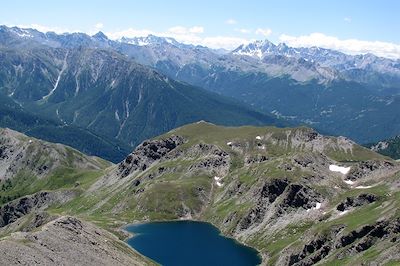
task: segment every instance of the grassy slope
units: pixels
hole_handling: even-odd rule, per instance
[[[182,211],[182,204],[199,214],[192,218],[211,222],[219,227],[224,233],[229,235],[234,228],[226,228],[221,222],[229,213],[236,212],[240,215],[244,215],[252,205],[235,198],[220,200],[224,190],[213,185],[213,175],[209,173],[198,173],[192,174],[187,172],[187,167],[200,158],[179,158],[174,160],[161,162],[140,173],[128,182],[99,190],[97,193],[84,193],[75,200],[64,206],[57,206],[51,210],[56,213],[71,213],[93,221],[106,228],[113,230],[120,225],[137,220],[166,220],[178,218]],[[239,239],[258,249],[263,253],[269,253],[271,264],[276,260],[283,249],[291,245],[300,245],[300,238],[304,233],[313,234],[323,233],[334,225],[344,224],[348,230],[356,229],[363,225],[376,222],[380,217],[400,217],[399,208],[400,203],[399,192],[393,193],[387,185],[382,184],[369,189],[352,189],[338,181],[341,191],[339,195],[332,195],[325,187],[316,185],[313,187],[329,199],[325,218],[322,222],[309,221],[290,224],[282,230],[275,231],[269,238],[264,238],[262,232],[256,236]],[[227,145],[227,141],[236,141],[249,144],[246,153],[255,155],[260,153],[256,147],[255,136],[269,134],[279,140],[286,139],[286,129],[271,127],[241,127],[237,128],[219,127],[206,123],[199,123],[181,127],[157,138],[162,138],[172,135],[181,135],[189,140],[178,149],[185,150],[198,143],[214,144],[229,152],[232,158],[229,174],[223,179],[227,185],[237,179],[241,180],[249,187],[266,178],[285,178],[295,181],[305,172],[299,169],[289,173],[277,168],[280,163],[299,154],[309,154],[302,146],[295,149],[289,147],[285,148],[278,144],[267,144],[267,155],[273,159],[256,166],[245,167],[243,163],[243,156],[233,150]],[[340,217],[336,217],[335,208],[338,203],[350,195],[356,195],[370,191],[381,198],[378,202],[360,208]],[[326,154],[333,159],[351,165],[358,161],[372,159],[380,160],[384,157],[360,146],[356,146],[352,153],[341,150],[327,149]],[[160,167],[173,168],[174,173],[166,173],[151,181],[142,183],[136,188],[131,185],[132,180],[141,178],[152,173],[156,173]],[[373,248],[362,253],[361,257],[357,257],[346,260],[349,265],[362,261],[369,261],[375,258]],[[202,188],[205,194],[210,194],[210,202],[204,205],[196,193],[196,188]],[[145,189],[143,195],[136,197],[135,193],[141,188]],[[335,263],[332,255],[325,262]],[[299,128],[300,131],[310,131],[306,128]],[[376,248],[385,248],[387,243]],[[390,178],[398,179],[398,176]],[[99,206],[99,201],[103,201]]]
[[[12,178],[0,179],[0,204],[2,204],[19,197],[35,193],[42,190],[71,189],[86,189],[99,177],[103,174],[105,169],[112,164],[98,157],[89,157],[78,151],[72,148],[58,144],[54,144],[38,140],[16,132],[11,134],[18,141],[13,148],[17,150],[20,147],[27,151],[27,155],[23,161],[20,161]],[[43,176],[39,176],[31,169],[37,169],[44,165],[50,168],[50,172]],[[13,139],[7,137],[7,132],[13,132],[7,129],[0,129],[2,135],[4,134],[6,139]]]

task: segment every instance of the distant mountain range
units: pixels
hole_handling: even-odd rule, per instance
[[[263,41],[257,41],[246,45],[242,45],[235,49],[232,54],[243,56],[248,56],[259,60],[266,63],[273,61],[278,57],[292,58],[294,62],[306,64],[305,62],[310,62],[309,65],[314,65],[316,69],[331,69],[325,75],[325,79],[328,80],[331,78],[348,80],[349,81],[355,81],[368,84],[392,86],[400,81],[400,60],[394,60],[378,57],[372,54],[356,55],[349,55],[334,50],[317,47],[305,48],[296,48],[290,47],[283,43],[275,45],[267,40]]]
[[[95,155],[101,156],[115,162],[121,160],[121,156],[126,155],[127,151],[145,139],[165,132],[173,128],[189,123],[204,120],[223,125],[263,125],[267,124],[282,125],[286,124],[273,116],[257,112],[235,100],[174,80],[146,66],[139,64],[112,48],[116,43],[107,39],[103,34],[97,34],[92,37],[84,34],[72,34],[58,35],[51,33],[44,34],[34,30],[2,27],[0,33],[0,56],[1,60],[0,77],[0,92],[3,94],[1,98],[32,116],[49,122],[52,126],[41,130],[46,132],[36,136],[52,141],[61,142]],[[112,142],[112,147],[119,147],[120,154],[111,154],[105,156],[109,149],[99,151],[98,145],[93,145],[92,136],[113,140],[124,144],[119,146]],[[28,133],[37,128],[37,123],[31,126],[18,122],[19,118],[3,119],[1,126],[13,127]],[[56,128],[60,127],[74,131],[71,135],[83,141],[78,144],[74,137],[66,138],[64,134],[55,133]],[[76,130],[90,132],[87,134],[77,134]]]
[[[320,82],[328,82],[334,79],[341,79],[381,85],[391,87],[400,81],[400,59],[395,60],[379,57],[372,54],[356,55],[350,55],[337,51],[318,47],[304,48],[296,48],[290,47],[283,43],[276,45],[267,40],[250,43],[241,45],[232,51],[221,52],[210,48],[181,43],[170,37],[160,37],[152,35],[131,38],[123,37],[117,41],[111,40],[101,31],[92,36],[83,33],[71,33],[57,34],[53,32],[42,33],[34,29],[24,29],[13,27],[0,26],[1,44],[6,46],[23,47],[29,45],[40,44],[55,48],[76,48],[82,46],[93,48],[111,48],[136,59],[140,64],[153,65],[165,61],[171,61],[175,65],[181,67],[188,64],[195,63],[210,68],[218,66],[233,70],[238,69],[245,71],[251,70],[266,73],[270,76],[276,77],[284,75],[289,76],[294,80],[303,82],[316,79]]]
[[[14,101],[22,105],[25,110],[39,116],[54,120],[64,125],[79,127],[104,137],[119,140],[132,147],[144,139],[161,133],[180,125],[202,119],[225,125],[258,124],[285,124],[282,119],[294,124],[307,124],[327,134],[347,136],[361,143],[367,143],[397,135],[400,131],[400,119],[397,114],[400,109],[400,61],[377,57],[373,55],[348,55],[337,51],[315,47],[309,48],[295,48],[282,44],[276,45],[266,40],[243,45],[230,52],[221,52],[205,47],[180,43],[172,38],[153,36],[110,40],[104,33],[100,32],[92,36],[82,33],[43,33],[33,29],[0,26],[0,55],[2,59],[0,90]],[[204,88],[217,94],[210,93],[200,88]]]
[[[122,39],[118,50],[140,63],[151,66],[171,77],[239,100],[265,113],[271,113],[281,118],[311,126],[329,134],[344,135],[362,143],[366,143],[393,136],[400,132],[400,118],[396,115],[400,109],[400,61],[377,57],[371,54],[361,55],[348,55],[337,51],[315,47],[309,48],[293,48],[283,44],[275,45],[268,41],[259,41],[246,45],[242,45],[229,53],[221,54],[205,47],[181,44],[170,38],[150,36],[142,38]],[[136,45],[127,45],[132,42]]]

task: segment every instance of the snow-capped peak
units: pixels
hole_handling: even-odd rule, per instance
[[[25,38],[32,38],[34,37],[30,31],[29,29],[24,29],[16,27],[13,27],[12,29],[13,33],[14,33],[20,37]]]
[[[253,42],[246,45],[242,45],[232,51],[233,54],[240,55],[244,55],[254,57],[261,59],[264,55],[264,53],[266,53],[270,52],[275,49],[276,45],[271,42],[268,40],[258,40]]]
[[[153,35],[149,34],[151,35],[149,35],[145,37],[135,37],[131,38],[123,37],[119,40],[120,42],[127,43],[140,46],[154,45],[171,44],[176,46],[179,44],[174,38],[168,37],[161,37]]]

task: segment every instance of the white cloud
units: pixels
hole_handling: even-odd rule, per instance
[[[243,38],[224,36],[217,36],[213,37],[207,37],[202,39],[201,44],[201,45],[216,49],[221,48],[228,49],[226,50],[231,50],[237,48],[238,46],[242,44],[248,43],[252,40],[248,40]]]
[[[184,35],[185,34],[197,34],[202,33],[204,32],[204,28],[200,26],[196,26],[189,28],[181,26],[176,26],[168,29],[168,33],[169,32],[172,34]]]
[[[225,23],[231,25],[237,24],[237,21],[231,18],[231,19],[226,20]]]
[[[202,33],[204,32],[204,28],[200,26],[196,26],[189,28],[189,32],[192,33],[198,33],[196,34]]]
[[[393,43],[377,41],[366,41],[355,39],[351,39],[341,40],[336,37],[330,36],[320,33],[313,33],[309,35],[300,36],[296,37],[283,34],[279,38],[281,42],[284,42],[290,46],[297,47],[309,47],[316,46],[324,48],[332,49],[344,52],[350,54],[359,54],[372,53],[379,56],[395,59],[400,58],[400,45]]]
[[[187,28],[182,26],[174,26],[176,27],[172,27],[168,29],[168,33],[169,32],[172,34],[186,34],[187,32]]]
[[[139,29],[130,28],[126,29],[112,32],[106,32],[106,34],[108,37],[108,38],[116,40],[121,38],[124,37],[132,38],[133,37],[148,36],[146,35],[152,34],[156,35],[156,33],[150,30],[146,29]]]
[[[244,34],[249,34],[253,31],[250,29],[242,28],[238,28],[234,30]]]
[[[344,21],[349,23],[353,20],[349,17],[346,17],[345,16]]]
[[[263,35],[265,37],[269,36],[272,32],[272,30],[268,28],[262,29],[263,28],[260,28],[256,29],[255,33],[258,35]]]
[[[98,30],[102,29],[104,27],[103,23],[99,22],[100,23],[96,23],[95,28]]]

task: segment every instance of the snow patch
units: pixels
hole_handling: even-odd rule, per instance
[[[214,180],[216,181],[216,185],[219,187],[221,187],[223,185],[220,181],[222,180],[222,177],[214,176]]]
[[[248,51],[240,51],[234,52],[234,54],[243,56],[256,57],[260,59],[262,58],[263,54],[261,50],[259,49],[255,49],[257,50],[250,51],[246,52]]]
[[[340,217],[341,216],[347,213],[349,211],[347,210],[344,211],[339,213]]]
[[[367,189],[372,187],[374,186],[358,186],[354,188],[358,189]]]
[[[227,142],[226,145],[231,146],[232,144],[232,142]]]
[[[308,212],[311,210],[319,210],[321,208],[322,204],[323,203],[318,202],[317,201],[316,206],[306,210]]]
[[[19,29],[19,31],[14,31],[19,37],[26,38],[32,38],[35,37],[31,34],[30,33],[28,30],[23,29]]]
[[[348,180],[344,180],[345,183],[351,185],[355,183],[354,181]]]
[[[350,171],[350,167],[343,167],[335,165],[330,165],[329,168],[329,170],[335,172],[339,172],[345,175],[346,174]]]
[[[256,136],[256,140],[261,140],[261,136]]]

